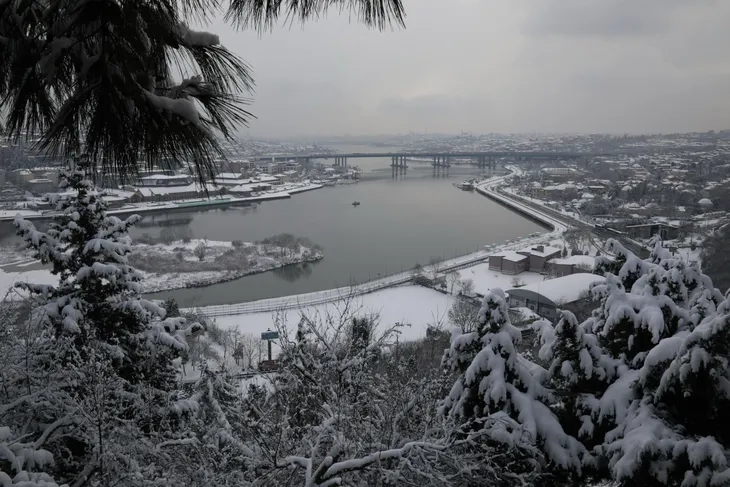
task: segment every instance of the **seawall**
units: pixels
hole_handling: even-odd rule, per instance
[[[518,203],[516,203],[507,198],[501,196],[488,189],[476,187],[476,191],[482,195],[511,210],[547,229],[551,231],[555,231],[556,227],[552,219],[541,214],[534,210],[525,207]]]

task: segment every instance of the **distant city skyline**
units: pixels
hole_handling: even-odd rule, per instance
[[[205,28],[219,34],[223,44],[252,64],[257,86],[251,111],[258,117],[242,135],[273,137],[359,135],[417,132],[533,133],[667,133],[720,130],[730,127],[730,68],[725,47],[730,44],[730,3],[717,0],[690,2],[679,0],[606,1],[602,0],[449,0],[404,0],[407,16],[405,30],[380,32],[369,29],[333,11],[318,22],[281,26],[261,35],[248,31],[237,31],[218,18]]]

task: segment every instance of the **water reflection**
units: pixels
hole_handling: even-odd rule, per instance
[[[294,282],[302,278],[307,278],[311,276],[313,268],[318,262],[309,263],[305,262],[300,264],[296,264],[282,267],[273,270],[273,274],[282,279],[288,282]]]
[[[171,214],[167,215],[164,214],[160,215],[150,215],[144,216],[140,222],[136,225],[141,228],[160,227],[171,227],[186,226],[193,222],[193,215],[179,215]]]

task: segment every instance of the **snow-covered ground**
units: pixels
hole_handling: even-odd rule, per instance
[[[223,330],[237,331],[244,337],[240,338],[252,352],[253,368],[259,361],[267,358],[267,344],[260,340],[261,333],[270,330],[276,330],[283,325],[291,340],[302,316],[325,323],[350,323],[354,316],[368,316],[377,317],[376,333],[384,331],[397,323],[408,325],[400,328],[399,341],[410,341],[426,337],[427,326],[441,326],[445,331],[449,329],[447,314],[454,301],[454,297],[420,286],[406,285],[324,304],[277,312],[255,313],[219,317],[212,320],[214,325]],[[211,367],[216,368],[225,362],[226,369],[233,373],[243,372],[248,359],[243,358],[241,364],[236,364],[230,348],[226,354],[221,344],[212,341],[207,333],[199,337],[216,357],[208,357],[203,360]],[[193,366],[188,363],[185,367],[178,361],[182,380],[187,382],[196,380],[200,376],[199,363]],[[267,381],[262,375],[259,379],[243,378],[244,391],[248,384],[263,380],[262,385]],[[279,340],[274,340],[272,344],[272,357],[276,357],[280,351]],[[248,334],[250,340],[245,339]]]
[[[524,272],[514,276],[505,274],[498,271],[490,270],[488,263],[484,263],[458,271],[461,280],[471,279],[474,283],[474,291],[484,295],[488,291],[496,287],[506,290],[514,288],[516,283],[519,286],[542,282],[547,277],[535,272]]]
[[[300,318],[304,314],[313,319],[317,317],[324,320],[330,317],[336,319],[362,315],[378,315],[380,329],[399,323],[411,325],[401,329],[401,340],[413,340],[425,337],[427,326],[438,324],[448,328],[447,313],[454,301],[453,297],[424,287],[413,285],[407,285],[378,291],[370,294],[300,309],[269,313],[257,313],[218,317],[213,321],[222,328],[237,328],[241,333],[258,335],[268,329],[276,329],[277,318],[283,323],[290,332],[295,331]]]
[[[133,245],[131,262],[145,274],[142,284],[144,292],[152,292],[189,287],[203,286],[239,278],[246,275],[263,272],[287,265],[320,260],[323,256],[322,251],[299,244],[295,250],[266,244],[242,242],[237,249],[232,242],[192,239],[187,242],[179,241],[168,244],[147,245],[143,244]],[[159,272],[158,267],[167,269],[176,267],[183,272]],[[200,246],[205,249],[202,259],[195,253]]]
[[[25,250],[18,246],[4,246],[0,248],[0,266],[16,264],[32,260],[32,252]]]

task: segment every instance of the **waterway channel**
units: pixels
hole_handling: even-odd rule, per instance
[[[316,264],[289,267],[203,288],[184,289],[155,293],[152,297],[162,299],[173,296],[183,306],[199,306],[240,302],[309,292],[362,282],[437,259],[449,258],[478,250],[486,245],[521,238],[542,228],[478,194],[459,190],[451,184],[480,174],[477,168],[452,166],[448,174],[434,174],[430,164],[410,162],[406,175],[393,177],[389,158],[348,160],[363,170],[362,180],[359,184],[330,187],[296,195],[291,199],[264,202],[254,208],[232,208],[188,213],[174,212],[175,224],[187,226],[195,238],[255,241],[281,232],[308,238],[323,247],[325,258]],[[133,229],[133,237],[146,233],[155,236],[160,230],[150,215],[141,228]],[[341,151],[366,152],[386,151],[390,148],[355,147],[350,146]],[[352,201],[360,201],[360,206],[353,206]]]
[[[156,238],[166,226],[199,239],[256,241],[279,233],[288,233],[309,239],[323,248],[324,258],[316,264],[288,267],[202,288],[179,289],[149,295],[159,299],[175,297],[182,306],[200,306],[241,302],[311,292],[359,283],[411,268],[417,264],[426,265],[433,259],[445,259],[480,250],[486,245],[517,239],[542,230],[537,224],[474,192],[461,191],[452,184],[467,178],[494,175],[471,166],[452,166],[448,172],[434,173],[430,164],[409,161],[406,175],[394,175],[390,167],[390,158],[350,159],[347,163],[358,165],[362,171],[361,183],[324,188],[295,195],[290,199],[267,201],[254,206],[148,215],[130,233],[137,238],[147,234]],[[344,153],[397,151],[401,148],[350,145],[337,148]],[[9,231],[0,236],[0,245],[14,244],[18,239]],[[34,266],[5,271],[31,270]],[[352,206],[353,201],[360,201],[360,206]]]

